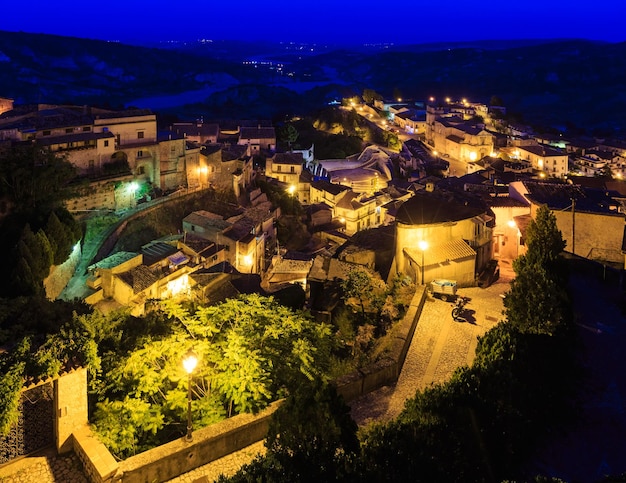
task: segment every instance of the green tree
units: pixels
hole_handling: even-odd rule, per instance
[[[39,230],[35,235],[31,230],[28,224],[24,228],[17,247],[17,256],[16,265],[13,271],[15,277],[18,282],[13,289],[13,293],[30,295],[43,293],[43,287],[42,282],[49,274],[53,258],[52,248],[43,230]],[[17,292],[18,289],[24,292]]]
[[[300,386],[288,396],[272,417],[266,441],[269,457],[277,461],[287,481],[320,481],[341,480],[354,460],[359,450],[359,442],[356,435],[357,426],[350,416],[350,409],[338,394],[333,386],[320,380],[316,380]]]
[[[50,213],[45,229],[46,234],[53,252],[53,263],[56,265],[63,263],[71,253],[74,242],[73,235],[69,230],[59,219],[54,211]]]
[[[0,195],[9,198],[15,205],[17,211],[28,213],[43,213],[47,214],[56,207],[61,206],[66,199],[71,196],[70,183],[76,176],[76,168],[69,162],[53,153],[34,144],[16,145],[0,153]]]
[[[366,311],[370,311],[379,313],[385,302],[387,288],[384,282],[372,272],[362,267],[355,267],[349,271],[346,277],[341,283],[342,290],[348,305],[357,305],[360,309],[362,320],[366,321]]]
[[[383,98],[382,96],[375,91],[371,89],[367,88],[365,88],[362,95],[364,102],[371,105],[376,100],[382,100]]]
[[[553,268],[555,263],[559,258],[566,245],[561,232],[558,228],[555,216],[545,204],[537,210],[535,218],[531,221],[527,229],[526,236],[527,253],[524,257],[520,257],[521,261],[517,264],[520,266],[527,262],[531,264],[538,263],[548,268]]]
[[[567,296],[561,284],[539,263],[525,264],[523,269],[516,274],[516,278],[511,282],[511,287],[504,300],[505,312],[508,320],[521,331],[536,334],[542,334],[554,335],[567,319],[568,313],[565,307]]]
[[[505,312],[509,321],[520,331],[538,334],[542,333],[552,335],[568,321],[567,296],[564,289],[566,274],[561,256],[565,243],[556,223],[556,219],[547,206],[541,206],[537,211],[527,230],[527,253],[515,260],[513,265],[516,275],[504,300]]]
[[[291,151],[293,143],[298,139],[299,133],[295,126],[291,123],[286,123],[278,128],[277,132],[277,136],[279,141],[288,145],[288,149]]]
[[[329,327],[317,323],[302,313],[292,311],[279,305],[271,298],[250,294],[215,306],[199,307],[193,312],[173,302],[163,303],[161,317],[167,317],[172,325],[172,332],[162,337],[148,337],[124,359],[106,360],[107,381],[100,390],[94,420],[96,429],[106,441],[117,441],[112,447],[119,454],[130,454],[138,448],[144,448],[151,438],[157,433],[184,432],[186,422],[181,417],[186,413],[187,393],[187,376],[181,365],[182,358],[191,346],[198,355],[199,362],[192,379],[194,422],[200,426],[215,422],[232,413],[255,412],[304,381],[324,377],[329,367],[333,344]],[[145,408],[144,403],[150,403],[150,410],[143,419],[129,413],[125,407]]]

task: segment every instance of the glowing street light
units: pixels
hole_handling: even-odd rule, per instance
[[[193,440],[192,430],[193,430],[192,424],[191,407],[192,395],[191,390],[192,374],[197,365],[198,360],[196,355],[192,349],[190,349],[185,355],[182,362],[185,370],[188,374],[188,400],[187,423],[187,432],[185,437],[185,441],[190,442]]]
[[[425,252],[428,248],[428,244],[425,240],[421,240],[418,242],[418,246],[421,251],[422,254],[421,259],[421,285],[424,285],[424,256]]]

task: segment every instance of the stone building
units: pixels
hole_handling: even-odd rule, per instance
[[[481,199],[460,193],[435,190],[431,188],[417,193],[399,208],[396,217],[396,239],[395,258],[390,275],[405,274],[420,284],[422,277],[427,284],[434,279],[449,279],[456,280],[459,286],[472,286],[475,282],[475,277],[492,257],[492,232],[495,225],[494,214]]]

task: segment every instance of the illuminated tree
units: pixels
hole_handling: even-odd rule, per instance
[[[184,418],[187,401],[187,375],[181,368],[182,357],[191,347],[200,359],[192,379],[194,421],[201,427],[236,413],[258,411],[304,381],[323,378],[329,367],[332,341],[329,327],[315,322],[305,315],[280,306],[272,298],[250,295],[228,300],[219,305],[199,308],[192,312],[173,302],[164,302],[160,317],[168,317],[173,332],[160,338],[148,337],[124,359],[108,359],[107,380],[100,392],[100,401],[96,407],[94,422],[97,432],[116,454],[129,454],[148,447],[159,431],[174,432],[186,428]]]

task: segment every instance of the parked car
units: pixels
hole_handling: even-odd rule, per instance
[[[486,288],[499,279],[500,271],[499,266],[497,260],[490,260],[486,265],[479,275],[477,281],[477,285],[482,288]]]

